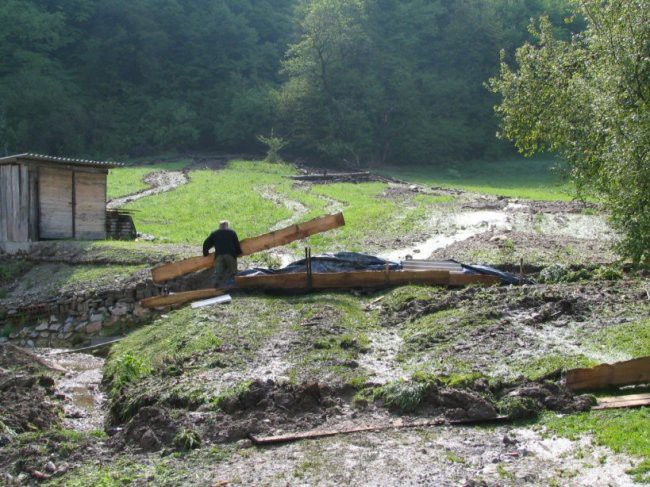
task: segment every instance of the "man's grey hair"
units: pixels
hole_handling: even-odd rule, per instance
[[[222,229],[228,229],[229,227],[229,222],[230,221],[224,220],[219,223],[219,228]]]

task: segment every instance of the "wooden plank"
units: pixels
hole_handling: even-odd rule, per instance
[[[592,408],[592,410],[598,410],[622,408],[640,407],[645,406],[650,406],[650,393],[640,394],[598,398],[598,405]]]
[[[39,241],[39,220],[38,187],[38,171],[33,168],[28,168],[29,189],[28,218],[29,224],[28,235],[29,241]]]
[[[67,239],[73,237],[72,215],[72,171],[64,171],[41,166],[39,173],[39,217],[40,223],[39,234],[42,239]]]
[[[637,384],[650,383],[650,356],[612,364],[604,364],[591,368],[583,368],[568,370],[566,378],[566,387],[571,390],[576,391],[593,390],[616,386],[632,385]]]
[[[141,301],[141,305],[146,308],[153,308],[184,304],[188,302],[224,295],[228,290],[226,289],[219,289],[211,288],[207,289],[183,292],[161,296],[157,296],[146,298]]]
[[[75,172],[75,238],[85,240],[99,240],[106,238],[106,175],[99,173]]]
[[[477,284],[489,286],[499,284],[501,283],[501,279],[495,276],[475,274],[470,274],[454,272],[450,272],[449,286],[463,286],[471,284]]]
[[[246,239],[241,241],[242,255],[249,255],[256,252],[287,244],[293,241],[301,239],[345,225],[343,214],[339,213],[314,219],[307,222],[291,226],[256,237]],[[214,253],[206,257],[201,256],[189,258],[182,261],[163,265],[152,269],[153,282],[159,283],[187,274],[211,267],[214,262]]]
[[[19,175],[19,209],[18,213],[19,233],[19,241],[25,242],[29,241],[29,195],[30,186],[29,183],[29,172],[27,166],[20,166]]]
[[[0,168],[0,241],[8,241],[9,212],[8,211],[9,207],[10,169],[8,165],[2,165]]]
[[[19,165],[9,165],[11,186],[9,192],[9,225],[8,240],[14,242],[19,241],[18,236],[18,208],[19,204],[18,200],[19,186]]]
[[[433,284],[446,285],[449,281],[449,271],[432,270],[434,271],[362,271],[335,273],[313,273],[311,287],[315,289],[339,289],[361,287],[382,287],[394,285],[415,284]],[[241,276],[235,277],[235,284],[237,288],[252,289],[305,289],[309,287],[307,273],[294,273],[292,274],[281,274],[254,276]]]

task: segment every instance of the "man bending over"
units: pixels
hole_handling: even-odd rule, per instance
[[[214,247],[216,255],[215,272],[216,287],[223,287],[227,281],[237,273],[237,259],[242,253],[238,237],[235,231],[229,228],[229,221],[220,221],[219,228],[210,234],[203,244],[203,255],[208,257],[210,249]]]

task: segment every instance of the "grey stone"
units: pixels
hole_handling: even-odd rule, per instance
[[[85,328],[88,323],[87,321],[83,321],[81,322],[74,327],[75,331],[80,331],[85,330]]]
[[[35,331],[39,331],[37,332],[48,330],[49,326],[50,325],[46,322],[44,322],[40,324],[35,328]]]
[[[91,322],[100,322],[103,320],[104,316],[103,314],[99,313],[92,313],[89,318]]]
[[[87,334],[91,334],[99,332],[102,328],[102,323],[100,322],[91,322],[91,323],[87,325],[85,330]]]

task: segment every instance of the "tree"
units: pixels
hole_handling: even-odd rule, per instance
[[[650,265],[650,0],[579,0],[576,13],[586,17],[587,30],[567,41],[559,40],[553,33],[551,23],[543,18],[531,31],[537,39],[537,44],[524,44],[516,53],[517,70],[513,70],[502,60],[500,75],[490,80],[489,87],[504,98],[496,110],[502,120],[502,136],[512,140],[522,152],[529,155],[546,150],[559,152],[571,164],[571,175],[581,193],[590,192],[602,198],[610,212],[612,224],[623,236],[619,251],[637,263]]]

